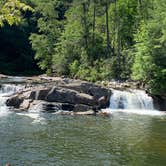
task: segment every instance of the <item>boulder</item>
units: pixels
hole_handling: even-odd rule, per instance
[[[74,90],[64,88],[54,87],[48,94],[46,98],[46,101],[51,102],[58,102],[74,104],[83,104],[92,106],[98,103],[96,101],[94,98],[94,97],[84,93],[80,93]]]
[[[8,106],[16,108],[19,108],[22,102],[23,102],[23,98],[22,98],[18,95],[17,94],[7,99],[6,104]]]
[[[36,100],[46,100],[48,94],[50,90],[49,88],[47,89],[43,88],[45,89],[41,89],[33,90],[30,92],[29,99]]]
[[[77,82],[68,84],[61,86],[61,87],[77,91],[78,92],[87,94],[91,96],[93,96],[94,100],[98,101],[98,106],[102,108],[105,108],[109,106],[109,101],[111,94],[112,94],[110,89],[99,86],[95,84],[90,83],[83,81],[79,81],[81,82]],[[101,104],[101,98],[105,99],[104,100],[103,99]]]
[[[77,91],[81,93],[85,93],[95,97],[95,98],[99,98],[103,96],[107,96],[111,95],[111,90],[107,88],[102,87],[95,84],[83,81],[79,81],[81,82],[77,82],[64,85],[60,86],[68,89],[71,89]]]

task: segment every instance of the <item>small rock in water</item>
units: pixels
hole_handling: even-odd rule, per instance
[[[4,166],[12,166],[10,165],[12,164],[8,163]]]

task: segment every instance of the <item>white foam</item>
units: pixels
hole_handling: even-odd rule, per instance
[[[137,109],[148,110],[146,109],[152,110],[154,109],[153,104],[153,99],[144,92],[146,91],[138,90],[134,90],[124,91],[114,90],[112,89],[113,94],[112,95],[110,99],[110,108],[113,109]]]
[[[11,84],[3,84],[0,89],[0,117],[8,116],[11,112],[9,110],[5,103],[6,103],[7,97],[15,93],[20,91],[23,87],[24,86],[19,85],[19,86]]]
[[[38,123],[45,124],[46,123],[45,119],[46,120],[45,118],[40,115],[42,114],[35,112],[37,113],[33,112],[35,113],[31,112],[26,112],[28,113],[17,113],[17,115],[24,116],[31,118],[33,120],[32,123]]]
[[[113,114],[118,113],[116,112],[131,114],[148,115],[151,116],[166,116],[166,112],[162,111],[154,110],[150,110],[136,109],[113,109],[107,108],[109,109],[104,109],[103,108],[102,113]]]

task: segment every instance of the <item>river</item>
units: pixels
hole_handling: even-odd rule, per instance
[[[0,165],[5,165],[5,163],[10,162],[14,166],[65,166],[166,166],[166,118],[165,114],[154,110],[144,110],[146,103],[142,104],[133,103],[129,92],[123,93],[116,91],[110,100],[110,107],[107,111],[113,110],[109,117],[95,116],[64,116],[37,112],[21,113],[16,113],[9,111],[7,107],[3,104],[6,99],[4,93],[12,91],[17,91],[23,87],[19,86],[11,88],[6,86],[1,92],[0,101]],[[142,99],[140,102],[143,103],[144,98],[151,104],[151,100],[146,98],[141,91]],[[118,106],[111,103],[112,102],[119,101],[120,110]],[[131,108],[129,108],[125,103],[130,103]],[[135,94],[140,98],[137,92]],[[148,104],[150,108],[152,106]]]

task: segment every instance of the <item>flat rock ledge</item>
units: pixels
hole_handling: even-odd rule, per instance
[[[22,91],[11,96],[7,99],[6,104],[11,110],[20,111],[38,110],[39,111],[51,113],[55,113],[60,111],[64,111],[64,113],[70,114],[87,115],[91,115],[95,114],[100,110],[108,107],[111,94],[111,90],[108,88],[103,87],[95,84],[84,81],[68,79],[63,80],[59,79],[60,81],[55,80],[57,81],[48,82],[48,84],[33,85],[23,89]]]

